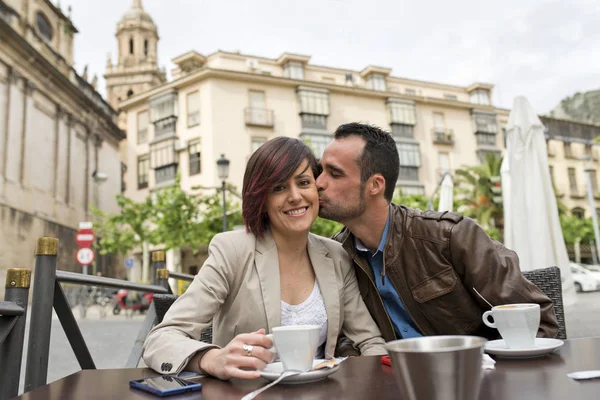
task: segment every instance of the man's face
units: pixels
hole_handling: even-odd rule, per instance
[[[323,171],[319,176],[316,183],[319,190],[320,207],[319,216],[346,224],[349,221],[361,216],[366,209],[364,190],[364,186],[361,182],[360,168],[356,161],[362,153],[365,143],[364,139],[356,136],[335,140],[327,146],[320,161]]]

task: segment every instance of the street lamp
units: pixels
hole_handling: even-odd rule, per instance
[[[217,165],[218,177],[222,180],[223,203],[223,232],[227,231],[227,224],[226,203],[226,181],[228,177],[229,173],[229,167],[230,161],[225,158],[224,154],[221,154],[221,157],[216,161]]]
[[[586,162],[585,170],[587,189],[587,194],[588,200],[591,210],[591,214],[593,225],[594,232],[596,243],[596,251],[597,257],[600,257],[600,234],[598,226],[598,220],[595,206],[594,197],[596,193],[593,192],[593,187],[591,178],[592,164],[592,156],[588,155],[579,158],[580,160]]]

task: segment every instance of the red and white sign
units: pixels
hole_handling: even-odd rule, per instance
[[[76,242],[80,247],[87,248],[91,247],[95,239],[95,236],[93,230],[89,229],[80,229],[76,234],[76,239],[75,237]]]
[[[85,247],[82,247],[77,250],[76,254],[76,258],[77,262],[83,266],[89,265],[92,264],[95,259],[95,253],[93,249]]]

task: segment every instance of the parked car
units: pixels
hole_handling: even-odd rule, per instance
[[[578,264],[571,261],[570,265],[575,287],[577,292],[584,292],[591,291],[600,290],[600,280],[593,276],[592,273]]]
[[[597,279],[600,280],[600,265],[594,265],[582,264],[578,264],[587,270],[593,276]]]

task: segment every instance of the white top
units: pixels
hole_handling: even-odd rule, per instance
[[[314,288],[308,298],[298,305],[291,305],[281,300],[281,326],[302,325],[317,325],[321,327],[319,338],[318,350],[315,358],[324,358],[324,347],[327,337],[327,331],[328,327],[326,310],[320,290],[317,281],[315,280]]]

